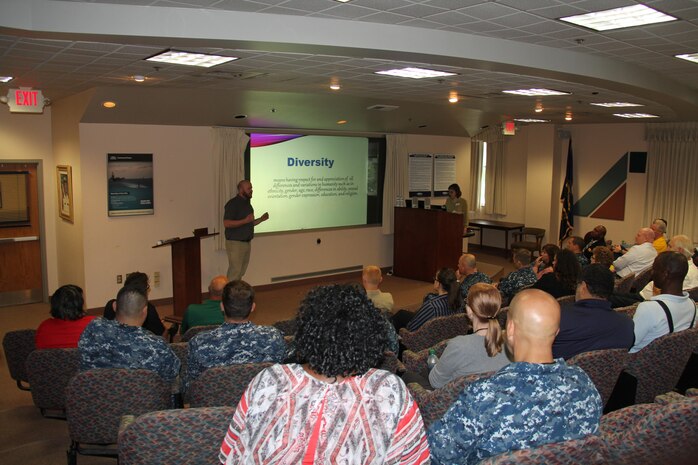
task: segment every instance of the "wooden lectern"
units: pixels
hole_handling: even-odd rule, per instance
[[[173,308],[175,316],[183,317],[188,305],[194,303],[201,303],[201,264],[200,241],[203,238],[214,236],[220,233],[209,233],[207,234],[200,234],[190,237],[169,241],[153,246],[155,248],[167,246],[171,246],[172,262],[173,302]]]
[[[434,210],[414,208],[395,207],[394,214],[394,245],[393,272],[395,276],[429,282],[433,281],[438,269],[445,267],[455,269],[459,258],[462,253],[463,229],[463,215],[449,213],[443,210]]]

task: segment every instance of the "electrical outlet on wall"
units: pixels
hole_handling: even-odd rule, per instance
[[[117,284],[121,284],[123,281],[123,276],[120,274],[116,276],[116,282]]]
[[[159,271],[155,271],[153,274],[153,282],[155,287],[159,287],[160,283],[160,273]]]

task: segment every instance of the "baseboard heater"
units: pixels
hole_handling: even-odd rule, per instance
[[[312,272],[299,274],[282,276],[272,277],[271,280],[272,283],[297,280],[324,276],[340,274],[358,271],[363,271],[363,265],[356,265],[354,266],[346,267]]]

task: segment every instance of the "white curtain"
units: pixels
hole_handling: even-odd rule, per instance
[[[221,232],[216,238],[216,250],[225,250],[225,242],[223,222],[223,211],[225,203],[237,194],[237,183],[244,178],[244,155],[246,147],[249,141],[249,137],[244,130],[237,128],[212,128],[213,134],[214,201],[218,224],[217,230]]]
[[[400,195],[404,198],[407,196],[406,185],[408,165],[407,155],[407,136],[403,134],[388,134],[386,137],[386,165],[383,192],[382,233],[386,235],[394,233],[394,209],[396,197]]]
[[[499,127],[493,127],[479,133],[473,137],[471,156],[471,199],[476,211],[481,211],[478,200],[481,186],[482,148],[480,142],[487,142],[487,159],[485,175],[485,202],[484,213],[503,216],[507,215],[506,190],[506,183],[504,177],[504,138]],[[477,168],[473,165],[477,163]]]
[[[646,139],[648,143],[648,157],[646,203],[644,224],[649,224],[655,218],[659,217],[667,220],[670,235],[685,234],[696,243],[698,239],[698,122],[689,123],[666,123],[648,124],[646,128]]]

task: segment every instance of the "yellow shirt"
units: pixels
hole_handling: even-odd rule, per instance
[[[667,242],[664,236],[663,235],[653,241],[653,245],[657,252],[657,253],[661,253],[666,250],[667,250]]]

